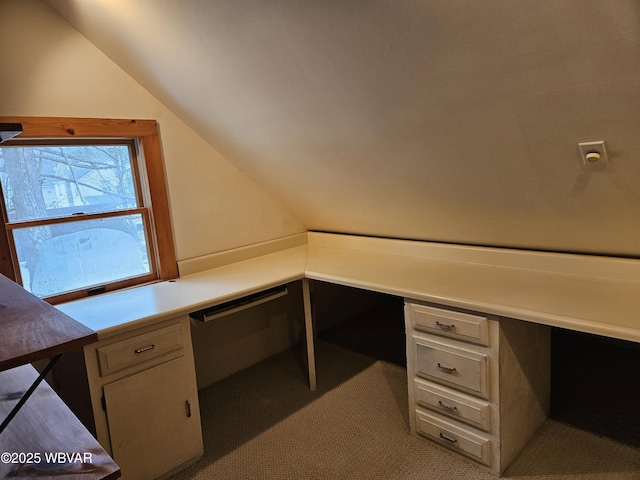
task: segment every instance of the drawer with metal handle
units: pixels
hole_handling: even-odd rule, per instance
[[[416,418],[416,429],[419,434],[431,439],[441,445],[478,461],[490,467],[492,451],[491,440],[481,434],[456,425],[424,412],[418,410],[415,412]]]
[[[451,386],[481,397],[487,399],[489,394],[488,375],[488,356],[482,353],[455,347],[414,335],[412,339],[413,345],[412,351],[415,374],[421,377]]]
[[[414,383],[414,396],[416,404],[421,407],[430,409],[435,412],[468,424],[486,431],[491,431],[491,405],[487,402],[436,384],[415,378]]]
[[[105,376],[126,368],[139,364],[146,368],[183,355],[183,336],[180,324],[173,324],[150,332],[134,336],[130,338],[97,348],[98,362],[101,376]]]
[[[489,343],[489,321],[487,317],[476,314],[472,314],[428,306],[416,303],[406,303],[406,314],[410,322],[410,326],[414,329],[428,333],[449,337],[468,342],[471,342],[487,346]]]

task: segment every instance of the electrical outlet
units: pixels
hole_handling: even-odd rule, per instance
[[[606,147],[604,141],[597,141],[593,142],[584,142],[578,144],[581,155],[582,161],[584,165],[604,164],[608,162]]]

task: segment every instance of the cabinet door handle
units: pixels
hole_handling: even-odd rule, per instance
[[[448,405],[442,402],[443,401],[438,401],[438,403],[437,405],[442,408],[451,412],[457,410],[457,407],[453,405]]]
[[[454,324],[450,324],[439,322],[441,321],[437,321],[436,320],[435,325],[443,330],[451,330],[455,328],[455,326]]]
[[[187,417],[191,417],[192,415],[190,402],[187,399],[185,402],[186,409],[186,413]]]
[[[445,373],[449,374],[453,374],[456,372],[456,368],[454,367],[450,367],[437,363],[437,368]]]
[[[155,344],[153,344],[140,348],[136,349],[133,351],[137,354],[143,353],[151,350],[155,348]]]
[[[456,443],[457,441],[457,439],[453,438],[447,436],[442,433],[439,433],[439,438],[446,441],[450,443]]]

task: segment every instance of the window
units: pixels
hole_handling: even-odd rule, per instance
[[[0,122],[22,123],[22,135],[0,145],[0,199],[6,235],[0,240],[0,271],[15,280],[32,293],[53,303],[157,280],[176,277],[177,273],[156,121],[122,120],[63,119],[4,117]]]

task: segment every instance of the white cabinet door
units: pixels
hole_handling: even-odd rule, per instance
[[[195,410],[198,408],[197,391],[189,380],[188,364],[183,356],[168,362],[106,385],[103,388],[113,457],[121,468],[124,480],[140,480],[153,479],[165,474],[186,462],[202,454],[202,440],[199,416]]]

